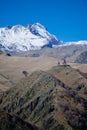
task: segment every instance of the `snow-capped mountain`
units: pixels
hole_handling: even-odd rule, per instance
[[[61,41],[54,36],[55,35],[50,34],[44,26],[38,23],[36,23],[34,24],[25,26],[19,25],[13,26],[9,26],[1,28],[0,29],[0,50],[4,51],[17,52],[24,51],[33,50],[40,49],[46,47],[54,47],[59,45],[62,44],[62,41]]]
[[[64,44],[62,45],[64,46],[77,45],[87,45],[87,41],[85,40],[81,41],[73,42],[67,42]]]

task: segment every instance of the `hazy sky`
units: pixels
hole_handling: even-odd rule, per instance
[[[56,35],[60,40],[67,41],[74,41],[83,40],[87,40],[87,0],[0,0],[0,27],[8,25],[13,25],[20,24],[25,25],[30,23],[34,23],[38,22],[44,25],[48,30],[50,32]]]

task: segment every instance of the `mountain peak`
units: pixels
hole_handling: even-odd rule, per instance
[[[33,24],[32,26],[38,27],[43,29],[46,30],[47,30],[43,25],[37,22],[38,23]]]
[[[35,50],[40,49],[44,47],[52,47],[56,44],[57,45],[61,44],[61,41],[60,41],[56,38],[57,37],[49,33],[45,27],[39,23],[35,23],[33,24],[28,24],[27,26],[17,25],[13,26],[9,26],[2,28],[0,28],[0,50],[6,51],[17,52],[24,51]],[[3,45],[3,49],[2,47]]]

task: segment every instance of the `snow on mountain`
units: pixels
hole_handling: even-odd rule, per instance
[[[1,28],[0,29],[0,49],[3,51],[8,51],[17,52],[24,51],[33,50],[40,49],[46,47],[52,47],[62,44],[62,41],[58,40],[55,36],[49,33],[45,27],[38,23],[35,23],[35,24],[24,26],[21,25],[9,26]]]
[[[1,28],[0,29],[0,50],[4,51],[17,52],[33,50],[36,50],[46,47],[54,48],[55,46],[55,48],[61,46],[59,47],[63,46],[78,45],[87,45],[87,41],[86,40],[82,41],[74,42],[63,42],[58,39],[57,38],[57,37],[49,33],[45,27],[39,23],[34,23],[36,24],[30,24],[26,26],[18,25],[12,26],[8,26]]]
[[[80,45],[87,45],[87,41],[85,40],[81,41],[73,42],[66,42],[63,44],[59,46],[66,46],[77,45],[75,46]]]

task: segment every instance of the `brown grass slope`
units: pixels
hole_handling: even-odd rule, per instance
[[[78,69],[73,69],[73,68],[67,65],[68,66],[65,66],[61,65],[57,67],[53,67],[49,72],[51,74],[62,81],[63,82],[67,85],[71,87],[69,88],[72,88],[77,94],[78,92],[78,95],[83,97],[83,98],[87,99],[87,81],[86,77],[82,72],[77,70]]]
[[[82,129],[86,130],[87,128],[87,92],[86,94],[87,86],[87,80],[78,72],[74,69],[73,69],[69,66],[55,66],[57,67],[53,67],[50,71],[46,72],[42,71],[38,71],[33,73],[28,77],[27,77],[19,82],[16,86],[12,88],[8,91],[0,95],[0,109],[2,109],[12,114],[14,113],[18,115],[22,118],[39,126],[46,129],[47,130],[82,130]]]
[[[9,85],[10,88],[12,85],[11,82],[13,83],[15,84],[20,81],[20,79],[24,77],[23,73],[21,72],[26,71],[29,73],[29,75],[33,72],[39,70],[45,70],[45,71],[49,69],[55,65],[56,65],[58,61],[57,60],[57,59],[50,57],[46,57],[48,56],[44,57],[45,56],[40,57],[26,57],[22,56],[24,57],[18,56],[9,56],[11,57],[4,55],[0,55],[0,75],[1,75],[5,76],[1,78],[4,78],[4,80],[0,80],[7,85]],[[7,81],[12,81],[10,82]]]
[[[0,111],[0,130],[43,130],[39,128],[38,128],[35,126],[29,123],[24,121],[17,116],[13,115]]]
[[[2,74],[0,74],[0,93],[9,89],[9,87],[13,86],[12,80],[11,82],[10,79]]]
[[[43,51],[49,52],[49,56],[48,54],[45,54],[45,56],[41,54],[41,56],[39,57],[32,57],[16,56],[10,56],[10,57],[4,54],[0,55],[0,92],[1,92],[8,89],[9,88],[15,86],[13,85],[20,81],[20,79],[22,79],[25,75],[24,76],[23,71],[27,71],[29,76],[32,72],[39,70],[47,71],[48,70],[52,67],[58,64],[58,60],[59,61],[62,63],[64,61],[60,59],[66,58],[68,64],[68,61],[73,61],[75,60],[75,58],[72,60],[70,54],[66,54],[66,52],[69,53],[71,53],[71,48],[70,51],[66,51],[69,50],[67,47],[63,48],[60,47],[58,48],[53,49],[53,48],[49,50],[50,49],[40,50],[40,51],[46,53]],[[79,69],[83,72],[86,73],[87,71],[87,65],[85,64],[81,64],[71,63],[72,67]],[[75,46],[72,50],[72,55],[73,53],[75,48]],[[81,50],[77,49],[80,53],[82,50],[81,48]],[[36,54],[37,53],[33,51],[32,53]],[[38,51],[37,51],[38,54],[40,52]],[[76,53],[74,54],[75,56],[76,54]],[[57,55],[58,55],[58,57],[56,56]],[[64,55],[62,56],[59,55]],[[55,55],[53,54],[57,54]],[[71,60],[69,60],[70,58]]]

